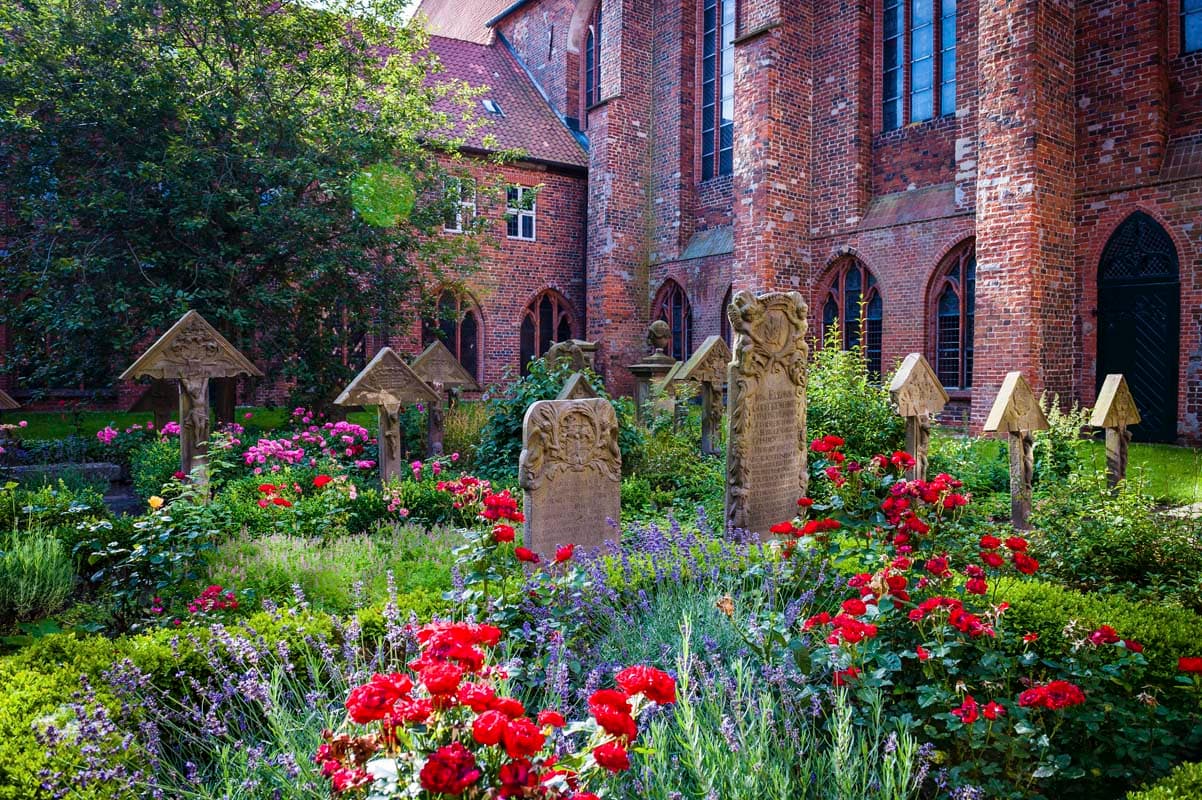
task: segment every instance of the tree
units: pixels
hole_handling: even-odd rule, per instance
[[[362,366],[362,338],[370,332],[384,334],[414,319],[420,282],[472,259],[475,237],[436,237],[452,200],[443,188],[458,146],[477,122],[468,102],[473,90],[449,80],[428,78],[439,69],[423,31],[400,17],[405,0],[326,0],[318,4],[256,0],[12,0],[0,4],[0,214],[6,219],[0,242],[0,318],[11,334],[7,365],[28,387],[107,387],[153,332],[160,332],[188,308],[199,310],[236,344],[296,383],[297,401],[325,402]]]

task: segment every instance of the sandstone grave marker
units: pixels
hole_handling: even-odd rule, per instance
[[[949,399],[948,395],[928,361],[919,353],[910,353],[904,360],[891,381],[890,394],[899,414],[905,419],[905,450],[915,459],[915,465],[907,472],[910,479],[925,480],[928,463],[929,442],[933,417],[942,411]]]
[[[207,450],[210,431],[209,384],[211,378],[231,378],[243,375],[262,377],[261,371],[234,347],[196,311],[190,310],[185,314],[137,359],[119,378],[126,380],[147,377],[163,380],[176,380],[179,385],[179,404],[181,471],[191,475],[196,468],[197,480],[203,484],[207,481]]]
[[[15,410],[21,406],[8,394],[4,390],[0,389],[0,411]]]
[[[1020,371],[1008,373],[996,398],[983,429],[986,432],[1007,433],[1009,444],[1012,522],[1015,528],[1029,531],[1034,461],[1032,431],[1048,429],[1049,424],[1036,398]]]
[[[707,338],[700,347],[680,369],[677,375],[677,380],[694,382],[700,385],[702,408],[701,431],[701,450],[703,454],[714,454],[718,451],[715,443],[723,415],[722,391],[727,379],[727,371],[731,358],[731,351],[725,340],[720,336],[713,335]]]
[[[1125,478],[1128,460],[1128,447],[1132,437],[1128,427],[1140,423],[1141,417],[1123,374],[1109,374],[1106,378],[1100,391],[1090,421],[1091,426],[1105,428],[1106,455],[1108,484],[1112,488]]]
[[[548,371],[554,371],[560,364],[565,362],[570,365],[570,369],[576,372],[593,368],[597,349],[597,343],[578,339],[569,339],[561,342],[554,343],[543,356],[544,363]]]
[[[403,455],[401,425],[399,417],[401,404],[413,402],[438,405],[439,395],[428,385],[389,347],[383,347],[335,400],[337,405],[377,406],[379,427],[378,438],[379,466],[382,484],[400,476]]]
[[[536,401],[527,409],[523,427],[523,445],[519,465],[519,483],[524,491],[524,545],[540,555],[551,554],[557,546],[570,543],[585,547],[597,547],[617,535],[606,520],[619,521],[620,510],[621,457],[618,445],[618,422],[612,405],[606,399],[592,399]]]
[[[747,291],[738,291],[734,296],[727,313],[735,338],[732,358],[728,371],[729,403],[727,452],[726,521],[731,526],[765,534],[773,524],[795,517],[798,498],[804,495],[808,484],[806,438],[807,306],[798,292],[770,293],[756,297]]]
[[[557,396],[556,400],[573,400],[594,399],[600,396],[582,372],[575,372],[570,376]]]
[[[444,397],[449,406],[452,393],[461,390],[480,391],[480,387],[473,376],[463,367],[451,351],[440,340],[436,340],[412,361],[412,370],[437,393],[439,399],[428,407],[428,452],[432,455],[441,455],[443,451],[443,440],[446,409],[443,404]]]

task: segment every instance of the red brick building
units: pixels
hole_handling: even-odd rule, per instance
[[[628,366],[641,354],[644,328],[653,316],[671,316],[681,351],[724,329],[723,309],[733,289],[798,289],[808,298],[812,333],[838,319],[848,343],[863,340],[872,361],[886,371],[908,351],[924,351],[961,406],[979,425],[1006,371],[1021,368],[1035,387],[1089,404],[1105,371],[1126,372],[1144,416],[1142,438],[1202,442],[1202,5],[1174,0],[520,0],[515,3],[424,1],[431,28],[510,53],[559,119],[586,143],[588,172],[583,301],[583,321],[583,334],[601,343],[600,367],[613,389],[630,389]]]

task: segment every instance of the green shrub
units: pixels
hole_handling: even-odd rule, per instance
[[[71,557],[62,543],[56,538],[36,532],[13,532],[0,536],[0,620],[14,621],[39,619],[48,616],[66,605],[74,586],[75,572]]]
[[[965,490],[973,494],[975,502],[988,493],[1009,493],[1009,463],[1006,443],[997,439],[950,435],[937,428],[932,437],[929,456],[928,475],[943,473],[954,475],[964,483]]]
[[[130,458],[131,478],[135,492],[144,499],[161,494],[165,484],[171,481],[174,473],[180,469],[180,450],[178,437],[149,440],[132,451]]]
[[[1072,638],[1063,634],[1069,622],[1075,622],[1081,638],[1103,624],[1112,626],[1121,637],[1135,640],[1144,646],[1144,655],[1148,662],[1147,677],[1154,679],[1157,687],[1169,689],[1175,685],[1178,657],[1197,655],[1202,637],[1202,616],[1188,610],[1129,600],[1119,597],[1106,597],[1084,593],[1046,582],[1007,580],[998,583],[998,599],[1011,603],[1002,620],[1002,625],[1012,630],[1038,633],[1041,652],[1068,652]]]
[[[477,447],[481,439],[482,431],[488,419],[487,406],[484,402],[473,401],[458,403],[447,411],[444,424],[444,453],[459,453],[460,457],[458,464],[459,468],[470,471],[476,467],[475,456]]]
[[[1202,797],[1202,763],[1187,763],[1181,765],[1166,777],[1143,790],[1128,793],[1127,800],[1195,800]]]
[[[21,487],[12,483],[0,485],[0,530],[63,528],[73,528],[81,522],[110,518],[110,514],[104,504],[101,493],[92,489],[74,489],[62,481],[55,485],[45,485],[34,489]]]
[[[1038,486],[1048,486],[1055,492],[1059,482],[1086,466],[1088,462],[1085,440],[1081,438],[1081,431],[1088,423],[1090,410],[1081,408],[1075,402],[1066,410],[1062,409],[1058,396],[1045,393],[1040,397],[1040,404],[1049,422],[1049,429],[1033,433],[1035,462],[1034,483]]]
[[[807,420],[808,435],[811,440],[827,435],[836,435],[845,438],[847,454],[865,459],[877,453],[889,453],[904,446],[904,422],[894,411],[887,388],[880,381],[880,376],[871,375],[862,348],[856,347],[844,351],[841,345],[841,334],[834,325],[827,332],[823,347],[813,353],[809,370],[807,396],[808,401]]]

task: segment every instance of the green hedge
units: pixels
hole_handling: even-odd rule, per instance
[[[1166,777],[1141,791],[1128,793],[1127,800],[1195,800],[1202,797],[1202,763],[1187,763],[1181,765]]]
[[[1182,656],[1202,656],[1202,616],[1186,609],[1133,601],[1121,597],[1092,595],[1040,581],[1006,581],[999,585],[999,599],[1011,603],[1001,623],[1011,629],[1039,633],[1039,652],[1046,653],[1070,648],[1070,641],[1062,634],[1069,621],[1076,621],[1081,628],[1080,639],[1104,623],[1113,626],[1121,637],[1135,640],[1143,645],[1149,668],[1148,675],[1162,687],[1173,686],[1177,673],[1177,659]]]

